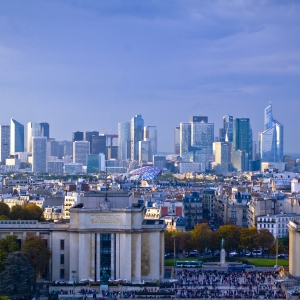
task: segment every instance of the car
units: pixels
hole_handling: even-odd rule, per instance
[[[288,255],[286,254],[278,254],[278,258],[283,259],[287,259],[288,257]]]
[[[235,251],[233,251],[229,253],[229,256],[232,257],[238,256],[238,253]]]

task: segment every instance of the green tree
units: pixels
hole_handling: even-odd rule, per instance
[[[52,253],[51,253],[50,249],[47,248],[46,242],[42,237],[34,235],[28,235],[22,244],[21,251],[26,252],[29,256],[29,260],[31,264],[34,269],[35,274],[35,278],[36,278],[40,275],[44,274],[49,263],[50,258]]]
[[[240,246],[242,249],[251,251],[257,247],[256,244],[258,232],[256,227],[252,227],[248,228],[242,228],[240,232]]]
[[[7,235],[6,237],[0,240],[0,268],[2,271],[2,267],[3,263],[7,258],[9,254],[15,251],[18,251],[19,249],[19,245],[17,241],[17,236],[11,235]]]
[[[211,229],[207,223],[202,223],[200,224],[196,224],[194,228],[191,232],[192,236],[192,242],[195,248],[196,249],[197,249],[199,253],[203,253],[208,246],[210,238],[211,232],[212,232]]]
[[[10,208],[9,207],[6,203],[0,202],[0,215],[6,216],[8,217],[10,212]]]
[[[236,251],[240,244],[240,227],[231,224],[227,224],[220,227],[217,231],[220,238],[220,239],[224,238],[225,243],[225,247],[224,247],[227,253],[228,256],[231,249],[232,250],[235,249]]]
[[[23,252],[17,251],[18,252],[13,252],[9,254],[7,258],[4,262],[4,270],[0,274],[0,287],[1,291],[7,294],[14,296],[21,293],[24,294],[30,294],[33,284],[34,270],[30,263],[28,254]]]
[[[268,229],[263,228],[259,230],[258,233],[256,240],[256,242],[257,246],[262,248],[263,250],[267,250],[271,249],[272,246],[275,242],[274,236],[270,232]],[[264,256],[264,251],[262,251],[262,256]]]
[[[0,220],[10,220],[10,218],[4,215],[0,215]],[[1,299],[0,298],[0,300],[1,300]]]
[[[33,203],[29,203],[23,207],[24,213],[24,219],[27,220],[33,220],[44,221],[43,212],[43,211],[40,207]]]
[[[24,218],[24,213],[23,206],[19,205],[15,205],[11,208],[9,216],[11,220],[23,220]]]

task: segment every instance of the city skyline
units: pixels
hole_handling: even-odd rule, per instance
[[[1,61],[0,93],[4,105],[0,113],[0,125],[8,125],[11,118],[25,125],[29,122],[48,122],[51,127],[50,137],[60,140],[71,140],[72,131],[89,131],[96,130],[102,133],[112,128],[116,134],[119,122],[126,122],[136,115],[142,115],[148,126],[156,126],[158,134],[158,151],[174,153],[174,129],[193,115],[206,115],[214,126],[214,135],[218,137],[218,131],[222,126],[222,117],[228,114],[236,118],[250,118],[254,141],[258,141],[258,133],[264,130],[264,109],[272,101],[274,115],[284,127],[284,153],[300,153],[300,136],[295,131],[300,125],[298,114],[300,88],[299,84],[300,64],[299,20],[300,4],[294,1],[259,1],[255,3],[214,1],[162,2],[151,1],[109,2],[86,1],[66,2],[33,1],[28,2],[4,1],[0,3],[1,30],[0,45]]]

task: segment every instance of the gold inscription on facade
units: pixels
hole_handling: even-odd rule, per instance
[[[96,216],[92,216],[91,219],[91,223],[94,224],[120,224],[120,216],[118,215],[112,215],[114,216],[108,215],[104,215],[98,216],[98,215]]]

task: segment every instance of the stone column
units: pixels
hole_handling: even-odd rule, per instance
[[[100,280],[100,266],[101,268],[100,261],[100,233],[96,233],[96,279],[99,280]]]

